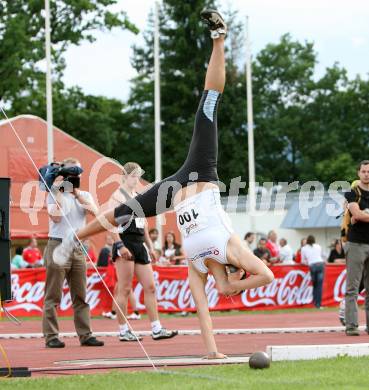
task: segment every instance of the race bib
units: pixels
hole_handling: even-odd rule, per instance
[[[204,229],[207,227],[207,218],[205,214],[203,209],[199,208],[195,203],[189,203],[177,211],[177,225],[179,229],[184,237],[188,237],[189,235]]]
[[[136,228],[141,228],[142,230],[145,226],[145,218],[135,218],[135,222]]]

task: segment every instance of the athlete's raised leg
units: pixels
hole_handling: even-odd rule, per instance
[[[226,78],[225,69],[224,41],[224,36],[222,36],[217,39],[213,39],[213,48],[206,74],[204,90],[212,90],[223,94],[225,83],[225,76]]]

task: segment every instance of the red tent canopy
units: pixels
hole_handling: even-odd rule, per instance
[[[46,238],[48,233],[48,218],[45,206],[46,192],[40,190],[38,184],[38,168],[47,163],[47,124],[43,119],[29,115],[21,115],[6,121],[0,121],[0,177],[11,177],[11,238],[20,238],[33,237]],[[116,161],[104,156],[61,130],[54,126],[54,151],[55,161],[60,161],[68,157],[75,157],[81,162],[84,172],[81,178],[81,189],[90,191],[101,211],[107,209],[109,199],[121,182],[122,167]],[[176,230],[174,214],[169,212],[166,217],[167,223],[163,230]],[[103,246],[106,234],[99,234],[94,239],[95,246],[99,248]],[[152,227],[156,222],[152,220],[148,222]],[[13,126],[20,139],[19,141],[12,127]],[[142,189],[148,183],[142,181]]]

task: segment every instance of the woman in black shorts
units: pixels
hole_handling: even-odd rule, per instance
[[[136,218],[123,230],[119,232],[120,239],[124,245],[124,257],[120,255],[115,245],[113,252],[113,259],[117,274],[117,289],[116,300],[122,310],[117,312],[117,317],[119,325],[119,337],[120,341],[137,341],[136,337],[130,330],[126,321],[128,300],[132,294],[132,282],[135,274],[144,291],[144,301],[147,313],[151,323],[152,331],[152,338],[155,340],[170,338],[176,336],[179,332],[168,330],[163,328],[159,320],[153,271],[150,260],[155,258],[153,245],[148,233],[147,223],[145,218]],[[115,203],[120,204],[136,197],[137,193],[136,191],[142,172],[141,166],[134,162],[129,162],[124,165],[123,181],[122,185],[113,196]],[[125,318],[120,312],[124,312]]]

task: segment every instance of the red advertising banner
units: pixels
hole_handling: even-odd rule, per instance
[[[309,270],[306,266],[297,265],[295,266],[274,266],[272,270],[275,276],[274,281],[267,286],[245,291],[241,295],[228,298],[219,294],[212,276],[208,278],[206,289],[210,310],[259,310],[304,307],[312,305],[312,288]],[[195,306],[188,284],[186,267],[154,267],[154,272],[159,310],[162,312],[195,311]],[[6,304],[7,309],[16,316],[40,316],[42,312],[45,282],[45,268],[15,271],[12,275],[12,288],[14,301]],[[346,271],[344,265],[326,265],[323,291],[323,306],[332,306],[337,305],[344,295],[346,284]],[[99,315],[104,311],[111,310],[111,299],[95,271],[90,269],[87,275],[87,300],[90,306],[92,315]],[[73,311],[71,299],[67,284],[65,281],[59,311],[59,315],[71,315]],[[142,286],[135,281],[134,290],[138,303],[138,308],[144,310]],[[105,275],[107,268],[100,268],[101,275]]]

